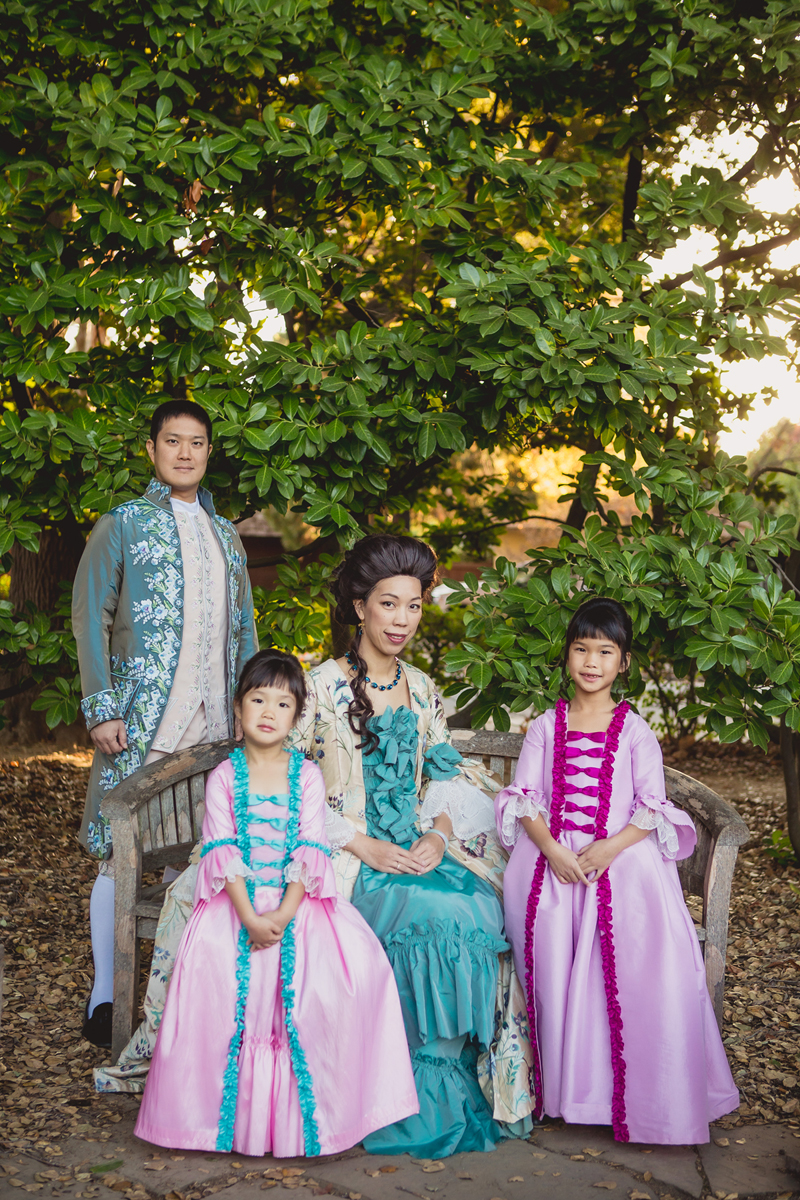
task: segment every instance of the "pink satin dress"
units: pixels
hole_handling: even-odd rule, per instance
[[[706,986],[704,965],[694,925],[685,904],[675,860],[690,855],[697,840],[692,820],[666,799],[660,746],[645,721],[621,704],[607,734],[566,733],[566,706],[560,701],[561,730],[555,709],[544,713],[529,726],[513,784],[497,794],[496,813],[501,840],[513,851],[503,879],[506,931],[513,948],[518,973],[525,984],[535,1052],[535,1085],[541,1112],[574,1123],[612,1125],[617,1140],[659,1144],[695,1144],[709,1141],[709,1122],[736,1108],[739,1101]],[[653,830],[648,837],[620,852],[598,884],[561,884],[520,824],[520,818],[542,814],[559,842],[577,852],[599,837],[617,834],[631,822]]]
[[[291,825],[291,794],[269,798],[246,795],[247,854],[237,837],[235,772],[229,759],[207,778],[203,840],[206,847],[196,886],[195,907],[180,944],[135,1132],[138,1137],[161,1146],[285,1157],[337,1153],[358,1144],[367,1134],[417,1112],[418,1105],[398,995],[390,965],[375,935],[353,906],[337,895],[325,834],[326,791],[319,769],[294,750],[299,818],[295,831],[296,850],[281,857]],[[257,913],[277,909],[285,881],[300,879],[308,890],[279,946],[246,952],[246,936],[223,884],[239,875],[247,878]]]

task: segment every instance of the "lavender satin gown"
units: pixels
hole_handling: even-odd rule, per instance
[[[706,986],[704,965],[694,926],[684,900],[675,860],[690,855],[697,839],[691,819],[666,799],[660,746],[645,721],[621,705],[607,734],[566,733],[566,705],[537,717],[528,730],[513,784],[497,794],[496,809],[500,837],[513,851],[503,880],[506,929],[527,995],[537,1054],[535,1080],[541,1111],[569,1122],[612,1125],[617,1140],[659,1144],[695,1144],[709,1141],[709,1122],[736,1108],[739,1101]],[[647,838],[621,851],[598,884],[560,884],[520,824],[520,818],[542,814],[559,842],[577,852],[605,833],[610,837],[632,822],[654,830]]]
[[[241,749],[208,776],[203,829],[204,852],[197,881],[194,908],[180,944],[135,1132],[138,1137],[161,1146],[287,1157],[341,1152],[360,1142],[370,1132],[416,1113],[418,1104],[396,984],[387,959],[377,939],[354,907],[337,895],[325,832],[326,791],[320,770],[293,750],[289,794],[271,797],[251,796]],[[243,874],[258,914],[277,909],[285,882],[299,878],[308,889],[280,944],[253,953],[223,883]]]

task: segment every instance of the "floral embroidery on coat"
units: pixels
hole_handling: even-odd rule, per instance
[[[114,757],[95,752],[80,839],[93,854],[105,859],[111,855],[111,838],[100,807],[103,795],[140,767],[144,762],[163,717],[179,658],[183,628],[184,585],[181,546],[176,520],[170,507],[170,487],[153,480],[141,499],[126,502],[100,518],[91,535],[76,575],[73,604],[73,621],[85,700],[81,703],[89,729],[106,720],[125,719],[128,748]],[[201,503],[210,517],[226,561],[229,614],[227,637],[228,691],[229,711],[240,668],[257,649],[251,592],[240,538],[231,523],[215,515],[210,494],[200,488]]]

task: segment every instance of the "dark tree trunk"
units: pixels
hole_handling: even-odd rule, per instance
[[[52,617],[60,596],[60,583],[73,581],[85,543],[84,537],[72,513],[56,527],[46,528],[41,532],[39,553],[32,553],[16,543],[11,552],[12,560],[9,599],[16,614],[26,617],[29,605],[50,615],[53,626],[63,629],[63,619]],[[53,734],[48,730],[43,713],[32,711],[31,705],[39,689],[27,687],[5,701],[3,739],[25,744],[43,740],[52,740]],[[28,666],[0,675],[0,688],[9,689],[24,685],[29,675]],[[84,740],[80,730],[85,731],[81,720],[80,727],[69,727],[68,741]]]
[[[634,148],[630,151],[623,199],[622,226],[622,239],[624,242],[635,227],[635,215],[638,202],[638,194],[642,177],[642,153],[640,148]]]
[[[348,625],[340,623],[336,618],[334,606],[330,606],[330,620],[332,643],[332,657],[337,658],[342,657],[348,649],[353,636],[354,631],[352,627]]]
[[[787,816],[788,834],[797,859],[800,861],[800,735],[789,729],[782,718],[780,734],[780,746],[787,803]]]
[[[570,505],[565,524],[577,530],[581,530],[589,510],[585,506],[582,497],[594,489],[600,469],[599,465],[586,465],[582,467],[578,477],[578,490]],[[587,453],[594,453],[602,447],[598,438],[592,436],[587,449]]]
[[[780,746],[787,805],[787,820],[788,834],[797,859],[800,861],[800,734],[789,729],[782,718],[780,733]],[[800,550],[792,550],[786,563],[784,569],[789,579],[796,586],[800,585]]]

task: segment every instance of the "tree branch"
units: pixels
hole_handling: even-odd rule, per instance
[[[8,699],[25,692],[37,686],[37,681],[32,677],[29,676],[18,684],[0,690],[0,701]]]
[[[322,543],[333,543],[337,539],[332,535],[318,536],[312,541],[294,550],[287,550],[278,555],[252,560],[248,559],[247,564],[248,568],[254,569],[281,564],[287,558],[302,558],[312,553]]]
[[[778,466],[765,466],[756,470],[747,487],[744,494],[750,494],[755,484],[760,476],[767,473],[783,473],[795,477],[800,477],[800,471],[793,470]]]
[[[706,273],[714,268],[760,256],[775,248],[789,243],[795,240],[800,229],[799,221],[790,231],[751,246],[723,251],[714,259],[703,265],[701,269]],[[662,290],[673,290],[693,278],[693,272],[689,271],[664,281],[659,285]]]

